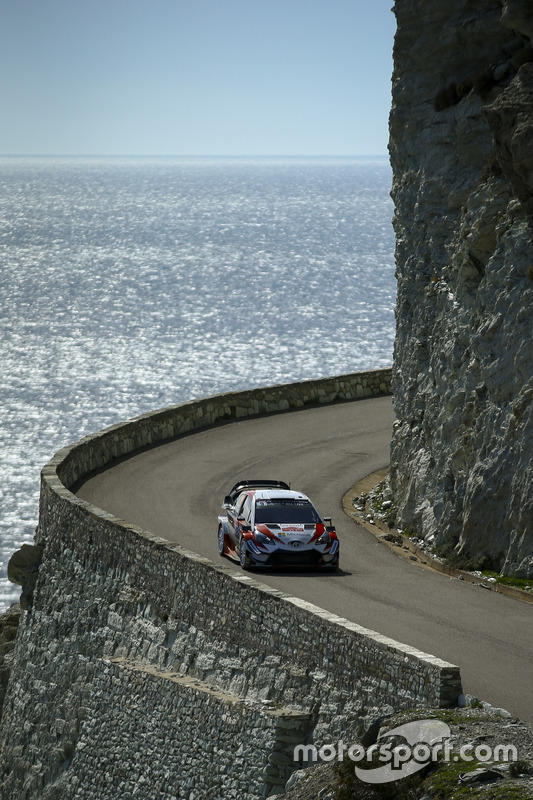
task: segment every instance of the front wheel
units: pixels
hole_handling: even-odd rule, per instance
[[[243,570],[250,570],[250,560],[247,554],[247,550],[245,540],[241,538],[240,549],[240,565]]]

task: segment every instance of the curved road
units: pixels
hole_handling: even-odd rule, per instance
[[[510,711],[524,721],[533,722],[532,666],[533,662],[533,606],[420,567],[402,559],[342,512],[341,497],[359,480],[388,463],[393,413],[389,396],[297,411],[238,422],[199,432],[139,453],[87,479],[76,494],[121,518],[217,561],[217,517],[224,494],[241,478],[279,478],[310,495],[323,515],[332,515],[341,540],[341,569],[334,575],[300,572],[259,573],[257,579],[374,630],[460,666],[464,691]]]

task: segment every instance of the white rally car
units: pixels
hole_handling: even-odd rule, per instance
[[[314,567],[332,570],[339,566],[339,540],[329,518],[322,519],[313,504],[305,494],[297,491],[291,491],[289,485],[281,481],[265,480],[243,480],[238,482],[224,500],[225,514],[218,517],[218,545],[220,555],[239,561],[243,569],[289,566]]]

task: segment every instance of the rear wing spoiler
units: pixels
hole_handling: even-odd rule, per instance
[[[242,480],[235,484],[229,494],[224,498],[224,505],[231,505],[242,491],[249,489],[257,490],[258,489],[275,489],[290,490],[290,485],[283,481],[269,480],[258,480]]]

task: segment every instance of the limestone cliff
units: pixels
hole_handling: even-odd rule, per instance
[[[393,98],[390,120],[390,150],[393,172],[398,290],[394,377],[396,422],[391,451],[391,482],[401,527],[412,526],[442,551],[477,560],[511,575],[533,576],[533,49],[533,4],[532,0],[397,0],[394,10],[398,25],[394,51]]]

